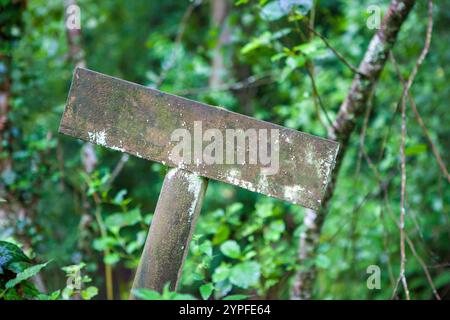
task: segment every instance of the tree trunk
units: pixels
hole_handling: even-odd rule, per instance
[[[211,14],[212,24],[213,28],[219,32],[219,36],[215,47],[213,53],[213,59],[211,68],[211,72],[209,81],[209,85],[212,89],[216,89],[220,87],[223,83],[224,76],[226,72],[226,67],[224,62],[223,47],[225,44],[229,42],[230,33],[229,31],[229,27],[227,23],[227,19],[229,8],[227,0],[211,0]]]
[[[299,253],[300,264],[314,259],[321,230],[336,183],[337,176],[344,156],[348,148],[349,140],[357,122],[364,114],[369,96],[374,89],[388,57],[389,52],[395,43],[399,30],[406,19],[416,0],[393,0],[383,20],[381,27],[373,37],[362,61],[359,66],[359,70],[364,76],[356,74],[346,98],[340,107],[337,117],[328,133],[329,138],[340,142],[340,149],[332,176],[322,203],[322,207],[318,212],[307,211],[304,219],[305,229],[300,236]],[[311,266],[310,270],[297,272],[292,294],[293,299],[311,299],[316,272],[315,268]]]
[[[65,19],[66,33],[67,37],[67,41],[69,52],[69,58],[73,63],[75,67],[86,67],[85,53],[81,43],[82,39],[81,26],[77,27],[68,23],[68,19],[73,19],[73,15],[77,13],[77,11],[73,10],[77,8],[77,4],[76,0],[64,0]],[[83,146],[81,152],[81,157],[85,171],[90,174],[95,168],[97,163],[97,158],[94,146],[91,143],[87,142]]]

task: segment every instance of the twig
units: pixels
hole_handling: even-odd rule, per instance
[[[427,140],[437,161],[441,171],[445,178],[450,182],[450,175],[444,163],[437,147],[434,143],[428,130],[418,110],[414,100],[410,92],[408,90],[408,99],[411,107],[419,124],[422,129]],[[393,53],[391,51],[390,55],[390,59],[394,66],[398,77],[404,86],[405,84],[405,80],[401,74],[397,61]]]
[[[217,86],[213,88],[209,86],[204,87],[192,88],[176,90],[172,92],[173,94],[184,95],[193,95],[208,92],[224,91],[231,90],[235,90],[235,91],[257,86],[269,84],[276,81],[272,78],[272,72],[268,72],[260,75],[253,75],[239,82],[228,84],[224,84]]]
[[[113,170],[110,177],[106,183],[106,188],[107,188],[112,185],[115,180],[120,173],[123,169],[125,165],[129,159],[129,155],[125,153],[124,152]]]
[[[402,123],[401,146],[400,150],[401,156],[401,182],[400,223],[400,245],[401,253],[400,276],[406,296],[407,301],[410,299],[405,272],[406,255],[405,254],[405,233],[404,229],[405,225],[405,220],[406,176],[406,157],[405,153],[406,137],[406,99],[419,68],[422,64],[429,50],[433,25],[432,8],[433,7],[432,0],[428,0],[428,23],[424,48],[415,64],[413,69],[409,77],[404,86],[402,98]]]
[[[383,191],[384,196],[384,200],[386,207],[391,219],[395,222],[399,229],[400,228],[400,224],[396,219],[394,214],[389,204],[388,197],[388,192],[387,190],[390,179],[386,183],[382,181],[381,175],[378,170],[376,166],[375,166],[365,150],[364,145],[361,146],[361,151],[370,168],[372,169],[380,187]],[[411,251],[421,266],[426,276],[428,282],[437,300],[441,300],[441,298],[437,291],[430,274],[427,266],[422,259],[418,254],[415,248],[414,244],[405,231],[405,239]],[[392,298],[395,297],[401,278],[400,276],[397,281],[393,291]]]
[[[405,153],[406,137],[406,104],[402,97],[401,122],[401,145],[400,149],[401,159],[401,189],[400,212],[400,256],[401,254],[400,273],[399,280],[401,279],[402,284],[404,289],[407,300],[410,300],[410,296],[406,278],[405,273],[406,256],[405,249],[405,216],[406,178],[406,157]]]
[[[101,213],[101,200],[97,193],[93,193],[93,198],[96,205],[95,214],[96,219],[98,224],[101,236],[103,239],[107,237],[107,232]],[[105,273],[106,290],[107,300],[114,300],[114,295],[112,270],[112,266],[104,261]],[[109,248],[105,248],[103,252],[104,256],[104,260],[109,254]]]
[[[310,32],[314,33],[314,35],[318,36],[323,42],[335,55],[339,60],[343,63],[353,72],[367,79],[367,75],[363,73],[357,68],[350,63],[347,59],[332,46],[327,39],[327,38],[305,23],[304,25]]]
[[[314,76],[313,72],[313,68],[312,70],[307,67],[306,69],[311,82],[311,85],[313,90],[313,94],[316,99],[317,97],[318,104],[320,108],[324,114],[329,126],[332,126],[334,124],[333,123],[326,110],[322,102],[322,100],[320,95],[318,92]],[[328,127],[328,126],[324,126],[327,131]]]
[[[359,144],[358,163],[357,161],[356,171],[357,175],[359,175],[362,157],[363,155],[363,150],[365,143],[365,138],[368,125],[368,123],[373,106],[373,102],[374,92],[375,92],[374,87],[371,91],[368,100],[367,104],[367,108],[364,117],[363,124],[360,135]]]
[[[162,71],[156,83],[156,87],[160,87],[166,79],[168,73],[173,67],[175,65],[176,57],[180,48],[183,37],[186,29],[187,23],[194,9],[201,4],[202,0],[194,0],[188,7],[185,12],[181,20],[175,40],[174,48],[171,53],[168,64],[164,66]]]

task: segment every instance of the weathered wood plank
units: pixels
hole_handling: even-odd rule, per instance
[[[176,290],[181,274],[183,264],[189,249],[190,240],[195,227],[195,223],[200,211],[207,185],[207,180],[193,173],[177,168],[172,168],[165,177],[146,242],[133,283],[133,289],[145,288],[161,292],[168,282],[172,291]],[[135,298],[132,293],[131,298]]]
[[[78,67],[75,72],[65,111],[60,126],[60,132],[107,147],[170,166],[182,168],[202,176],[232,184],[246,189],[314,209],[318,209],[332,170],[339,146],[337,142],[317,137],[225,110],[169,94]],[[233,164],[205,163],[194,157],[191,164],[173,156],[174,147],[179,143],[171,140],[172,133],[177,129],[184,128],[194,137],[200,121],[203,133],[210,129],[217,129],[225,136],[228,129],[256,130],[260,132],[268,130],[268,139],[266,147],[270,150],[276,144],[279,149],[279,169],[276,174],[266,174],[267,167],[259,163]],[[235,156],[242,151],[248,160],[250,142],[244,151],[237,148],[232,151]],[[270,137],[271,129],[280,133],[274,140]],[[205,141],[203,147],[209,143]]]

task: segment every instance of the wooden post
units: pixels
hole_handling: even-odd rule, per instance
[[[78,67],[75,71],[66,107],[60,126],[60,132],[87,141],[179,169],[171,169],[166,176],[132,289],[145,288],[161,291],[168,282],[174,291],[178,284],[184,260],[187,254],[190,240],[206,189],[206,178],[217,180],[316,210],[320,207],[335,162],[339,147],[338,143],[262,121],[135,84]],[[181,130],[187,146],[191,146],[191,136],[195,140],[193,153],[183,148],[183,157],[177,156],[180,140],[172,135]],[[211,145],[203,149],[204,136],[202,132],[214,133],[214,158],[211,152]],[[241,141],[241,145],[235,144],[235,138]],[[270,141],[267,136],[270,130]]]
[[[166,283],[170,283],[170,289],[175,290],[179,282],[184,261],[188,253],[190,240],[194,230],[196,220],[200,211],[207,185],[207,180],[195,174],[181,169],[173,168],[166,175],[142,255],[134,280],[132,289],[145,288],[161,292]],[[135,299],[132,291],[130,299]]]

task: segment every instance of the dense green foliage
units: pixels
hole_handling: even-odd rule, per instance
[[[12,161],[12,169],[1,172],[0,240],[22,244],[27,256],[17,248],[0,242],[0,294],[5,298],[69,299],[94,297],[107,298],[107,287],[113,289],[115,298],[127,298],[166,170],[164,166],[131,157],[117,177],[110,179],[122,154],[96,146],[98,162],[93,173],[86,173],[82,161],[83,142],[57,134],[75,63],[70,57],[64,21],[64,0],[32,0],[24,7],[13,7],[10,0],[0,0],[1,35],[9,33],[15,37],[2,37],[0,56],[11,56],[11,68],[0,61],[0,73],[10,72],[11,90],[8,135],[2,135],[1,159]],[[318,38],[305,27],[314,13],[314,27],[349,61],[356,66],[361,59],[375,30],[367,28],[367,7],[374,2],[385,12],[389,1],[290,1],[303,4],[289,13],[281,10],[274,0],[242,0],[231,2],[226,21],[229,34],[220,51],[214,50],[223,31],[211,22],[211,3],[206,0],[195,5],[188,1],[136,1],[80,0],[82,43],[87,66],[94,70],[184,96],[316,135],[326,136],[327,118],[334,119],[348,91],[354,73]],[[317,255],[310,261],[298,263],[299,235],[303,229],[304,210],[296,206],[221,183],[211,182],[183,272],[180,295],[166,290],[161,294],[142,289],[138,297],[150,299],[203,298],[289,298],[296,271],[316,265],[318,272],[313,298],[331,298],[385,299],[391,297],[399,272],[399,232],[390,212],[398,219],[400,208],[400,119],[398,105],[402,89],[392,64],[388,62],[373,97],[373,111],[369,118],[365,136],[365,147],[389,193],[385,199],[374,171],[360,154],[360,135],[364,119],[359,119],[357,132],[351,139],[323,230]],[[408,109],[407,164],[407,204],[406,231],[427,267],[441,297],[449,297],[450,282],[449,261],[450,222],[449,209],[450,189],[412,112]],[[450,116],[445,109],[450,97],[448,83],[450,2],[441,1],[435,4],[433,38],[430,52],[412,88],[412,94],[436,145],[447,165],[450,158]],[[423,46],[425,35],[427,10],[425,1],[419,1],[403,27],[394,50],[403,76],[408,76]],[[413,299],[432,299],[433,293],[419,260],[407,249],[406,275]],[[221,54],[226,67],[221,86],[211,89],[209,82],[213,56]],[[366,268],[377,264],[381,270],[381,290],[368,290]],[[47,291],[44,295],[28,280],[38,272]],[[78,294],[65,280],[75,273],[84,290]],[[312,85],[311,73],[325,111],[320,106]],[[188,6],[195,8],[184,20]],[[4,257],[15,256],[14,265]],[[21,285],[21,290],[6,290]]]

